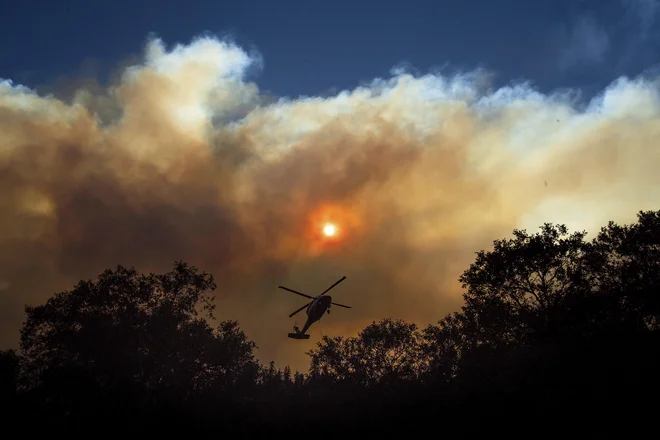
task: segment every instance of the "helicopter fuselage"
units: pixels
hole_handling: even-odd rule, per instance
[[[329,310],[332,301],[332,297],[328,295],[324,295],[316,298],[312,301],[307,309],[306,308],[307,319],[303,327],[298,333],[304,334],[311,325],[315,322],[321,319],[324,314],[329,312]]]

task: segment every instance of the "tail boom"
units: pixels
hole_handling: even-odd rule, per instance
[[[305,333],[311,324],[308,319],[303,327],[302,331],[296,326],[298,325],[294,325],[294,333],[288,333],[288,337],[294,339],[309,339],[311,335]]]

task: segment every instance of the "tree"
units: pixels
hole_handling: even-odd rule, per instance
[[[0,401],[6,399],[11,400],[16,396],[18,371],[20,360],[19,356],[15,350],[5,350],[0,352]]]
[[[385,319],[378,323],[374,322],[365,328],[355,337],[348,338],[338,337],[330,338],[326,336],[308,354],[310,358],[310,375],[317,377],[321,376],[337,381],[347,381],[365,386],[386,383],[393,380],[411,380],[417,377],[421,361],[420,336],[416,325],[399,320]]]
[[[630,365],[657,365],[658,361],[649,352],[658,337],[644,334],[657,328],[660,279],[660,212],[641,212],[637,224],[622,226],[610,222],[592,242],[585,242],[585,232],[569,233],[564,225],[544,224],[539,233],[531,235],[524,231],[515,230],[513,239],[495,241],[492,251],[478,251],[476,261],[459,277],[466,291],[462,311],[432,329],[436,343],[429,345],[440,366],[443,352],[450,364],[457,358],[454,371],[460,382],[479,392],[530,389],[526,384],[535,383],[537,392],[575,392],[577,383],[607,389],[606,384],[613,381],[613,375],[628,371],[631,377],[648,377],[626,364],[631,359],[638,359]]]
[[[436,324],[427,326],[421,334],[420,350],[422,354],[423,363],[421,367],[423,374],[422,379],[431,381],[437,384],[446,385],[456,376],[461,350],[469,346],[464,329],[465,316],[459,312],[447,315]]]
[[[294,374],[293,381],[293,385],[298,389],[303,387],[305,383],[305,375],[302,373],[298,371],[297,370]]]
[[[524,230],[514,230],[513,239],[495,241],[492,251],[478,251],[476,261],[458,278],[465,289],[463,313],[467,321],[464,325],[465,331],[472,333],[471,340],[474,344],[486,343],[494,346],[503,346],[520,343],[533,334],[544,333],[552,323],[548,321],[550,311],[560,308],[563,301],[569,294],[589,288],[590,277],[585,269],[582,257],[585,251],[584,232],[569,233],[565,225],[553,225],[546,222],[538,233],[530,235]]]
[[[589,246],[586,260],[590,270],[595,274],[593,290],[609,301],[601,301],[601,313],[608,313],[608,325],[615,325],[618,330],[623,330],[623,326],[630,331],[660,330],[660,211],[640,211],[637,216],[637,223],[623,226],[610,222],[600,232]]]
[[[57,400],[67,395],[67,405],[72,405],[71,400],[88,400],[95,396],[112,394],[117,395],[130,391],[136,395],[135,401],[183,402],[209,389],[227,392],[242,383],[242,375],[249,375],[256,369],[253,354],[254,344],[248,340],[235,322],[224,321],[212,329],[205,318],[212,318],[215,307],[211,293],[216,287],[212,276],[182,262],[176,262],[172,271],[161,274],[140,274],[135,270],[118,266],[116,270],[106,270],[94,281],[82,281],[69,291],[57,293],[43,305],[25,307],[27,318],[21,330],[21,347],[24,357],[21,376],[27,389],[39,388]],[[68,385],[58,388],[51,384],[63,384],[66,377],[81,384],[78,397],[72,397],[75,387]]]

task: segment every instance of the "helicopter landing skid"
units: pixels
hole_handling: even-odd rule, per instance
[[[288,333],[288,337],[294,339],[309,339],[311,335],[307,334],[293,333]]]

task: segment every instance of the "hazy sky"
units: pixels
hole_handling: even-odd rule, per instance
[[[184,259],[217,276],[219,317],[237,320],[259,347],[259,359],[306,370],[306,352],[322,334],[351,335],[367,323],[387,317],[410,319],[423,326],[460,307],[458,277],[478,251],[518,227],[535,228],[546,220],[592,231],[609,220],[632,221],[639,209],[658,209],[660,198],[660,105],[657,70],[660,0],[513,1],[302,2],[121,1],[109,2],[6,0],[0,18],[0,228],[0,346],[16,346],[23,305],[43,301],[53,293],[118,264],[146,270],[167,270],[175,259]],[[335,310],[312,328],[309,342],[285,338],[295,320],[286,317],[305,300],[275,288],[279,283],[314,294],[344,275],[349,278],[333,291],[336,301],[355,307]],[[323,241],[318,232],[327,219],[336,222],[341,232],[334,242]]]

